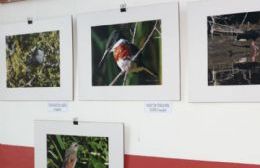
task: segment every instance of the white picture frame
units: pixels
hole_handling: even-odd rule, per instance
[[[26,22],[12,23],[0,26],[0,65],[1,69],[0,74],[0,100],[49,100],[73,100],[73,71],[72,67],[73,63],[72,42],[72,19],[69,15],[64,17],[52,18],[53,19],[32,20],[32,23]],[[33,83],[37,76],[32,74],[25,84],[21,86],[8,87],[7,80],[7,43],[6,39],[11,37],[38,34],[43,34],[49,32],[53,32],[58,31],[59,43],[59,59],[58,63],[59,68],[59,72],[57,73],[59,85],[51,85],[43,87],[38,85],[33,87],[23,87],[29,84]],[[51,66],[45,65],[43,69],[47,70]],[[42,49],[46,54],[45,60],[47,60],[46,51]],[[23,43],[21,39],[19,45]],[[32,53],[27,57],[32,57]],[[52,46],[48,48],[50,50]],[[50,82],[52,80],[49,78]]]
[[[40,168],[47,168],[47,160],[52,158],[50,156],[48,159],[47,153],[48,152],[47,140],[56,136],[60,136],[60,141],[65,145],[65,143],[69,143],[69,137],[94,138],[98,141],[101,142],[100,138],[107,138],[108,149],[104,147],[104,150],[106,150],[108,156],[109,162],[107,163],[109,168],[115,167],[120,168],[124,167],[124,132],[123,123],[108,123],[86,122],[78,122],[78,125],[76,125],[72,122],[66,121],[41,121],[39,120],[34,122],[35,151],[35,167]],[[77,151],[77,159],[76,163],[83,159],[79,157],[80,149],[82,152],[87,145],[82,142],[76,142],[79,147]],[[101,153],[96,153],[88,149],[89,157],[92,155],[95,157]],[[63,162],[67,159],[63,158]],[[54,142],[53,138],[51,142]],[[88,162],[83,164],[89,164]],[[64,139],[66,135],[66,140]],[[84,141],[86,143],[90,143],[85,141]],[[51,151],[54,153],[56,151]],[[103,148],[99,150],[103,150]]]
[[[190,2],[188,5],[188,26],[188,54],[189,62],[188,66],[189,70],[189,102],[260,102],[260,95],[256,93],[260,90],[260,85],[222,85],[210,86],[208,83],[208,33],[207,16],[214,16],[225,15],[258,11],[260,11],[260,4],[258,0],[231,0],[227,1],[221,0],[213,0],[211,1],[204,1]]]
[[[168,3],[164,3],[137,7],[127,8],[126,12],[120,12],[120,9],[112,10],[83,14],[77,16],[77,42],[78,50],[79,94],[79,99],[82,100],[180,100],[180,70],[179,47],[179,17],[178,2],[172,2]],[[153,20],[161,20],[161,35],[162,45],[161,68],[162,80],[160,85],[149,85],[141,86],[143,85],[119,86],[93,86],[92,81],[92,55],[91,28],[97,26],[124,24],[136,22],[141,22],[150,21]]]

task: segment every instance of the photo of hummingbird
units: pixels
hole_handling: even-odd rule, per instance
[[[92,86],[106,86],[123,85],[121,86],[130,85],[161,85],[162,81],[162,66],[161,33],[161,20],[151,20],[147,21],[134,22],[110,25],[95,26],[91,28],[92,56]]]
[[[156,85],[161,83],[160,78],[160,59],[161,55],[160,50],[161,41],[160,37],[156,39],[156,36],[158,36],[160,28],[160,21],[154,20],[156,21],[148,21],[115,25],[110,26],[112,25],[97,27],[91,31],[95,33],[94,37],[98,36],[105,40],[99,41],[94,41],[95,43],[105,45],[101,52],[102,54],[94,65],[94,69],[92,69],[98,73],[93,73],[93,79],[98,74],[106,78],[105,74],[108,73],[108,75],[112,73],[114,74],[114,77],[110,77],[110,82],[109,86],[115,85],[121,85],[122,78],[123,80],[122,85]],[[103,34],[107,29],[109,33]],[[97,50],[93,46],[94,51]],[[114,67],[110,66],[114,63]],[[101,77],[96,77],[100,80]],[[118,68],[117,72],[114,71]]]

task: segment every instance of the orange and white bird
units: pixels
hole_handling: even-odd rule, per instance
[[[79,145],[76,143],[72,143],[70,147],[65,151],[65,156],[63,161],[62,168],[75,168],[75,167],[77,160],[77,153]]]
[[[127,40],[119,31],[115,30],[110,34],[110,35],[107,41],[105,51],[98,65],[100,67],[102,64],[106,56],[107,56],[111,53],[113,53],[113,58],[117,65],[121,70],[121,71],[126,72],[126,74],[129,72],[145,72],[156,78],[156,75],[153,73],[143,65],[143,62],[139,59],[133,60],[133,59],[139,51],[139,48],[135,45]]]

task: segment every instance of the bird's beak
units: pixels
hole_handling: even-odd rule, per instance
[[[101,66],[103,62],[105,57],[108,55],[109,51],[109,49],[106,49],[98,65],[99,68]]]

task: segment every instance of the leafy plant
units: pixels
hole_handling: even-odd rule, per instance
[[[106,49],[106,44],[111,33],[116,30],[123,34],[125,38],[139,48],[139,49],[143,47],[145,42],[150,34],[154,28],[156,22],[156,30],[152,35],[152,36],[140,55],[138,56],[138,60],[142,65],[144,67],[150,70],[154,74],[156,75],[156,78],[145,72],[131,73],[127,75],[126,85],[159,85],[162,83],[161,50],[161,20],[152,20],[150,21],[130,23],[112,25],[98,26],[92,27],[91,31],[92,43],[92,86],[102,86],[109,85],[121,71],[117,65],[111,53],[104,61],[103,65],[100,68],[98,65]],[[124,83],[124,79],[122,77],[116,81],[114,85],[121,85]]]
[[[60,42],[59,31],[50,31],[52,32],[47,32],[28,34],[16,35],[10,36],[6,36],[6,55],[7,77],[7,87],[11,88],[24,87],[60,87]],[[42,58],[35,60],[39,53]],[[38,60],[40,62],[35,62]]]
[[[76,142],[79,146],[77,154],[77,158],[78,158],[75,168],[108,168],[109,162],[109,153],[108,138],[106,137],[85,137],[75,136],[55,135],[47,135],[47,159],[48,168],[61,168],[62,164],[64,160],[65,152],[70,146],[71,144]]]

